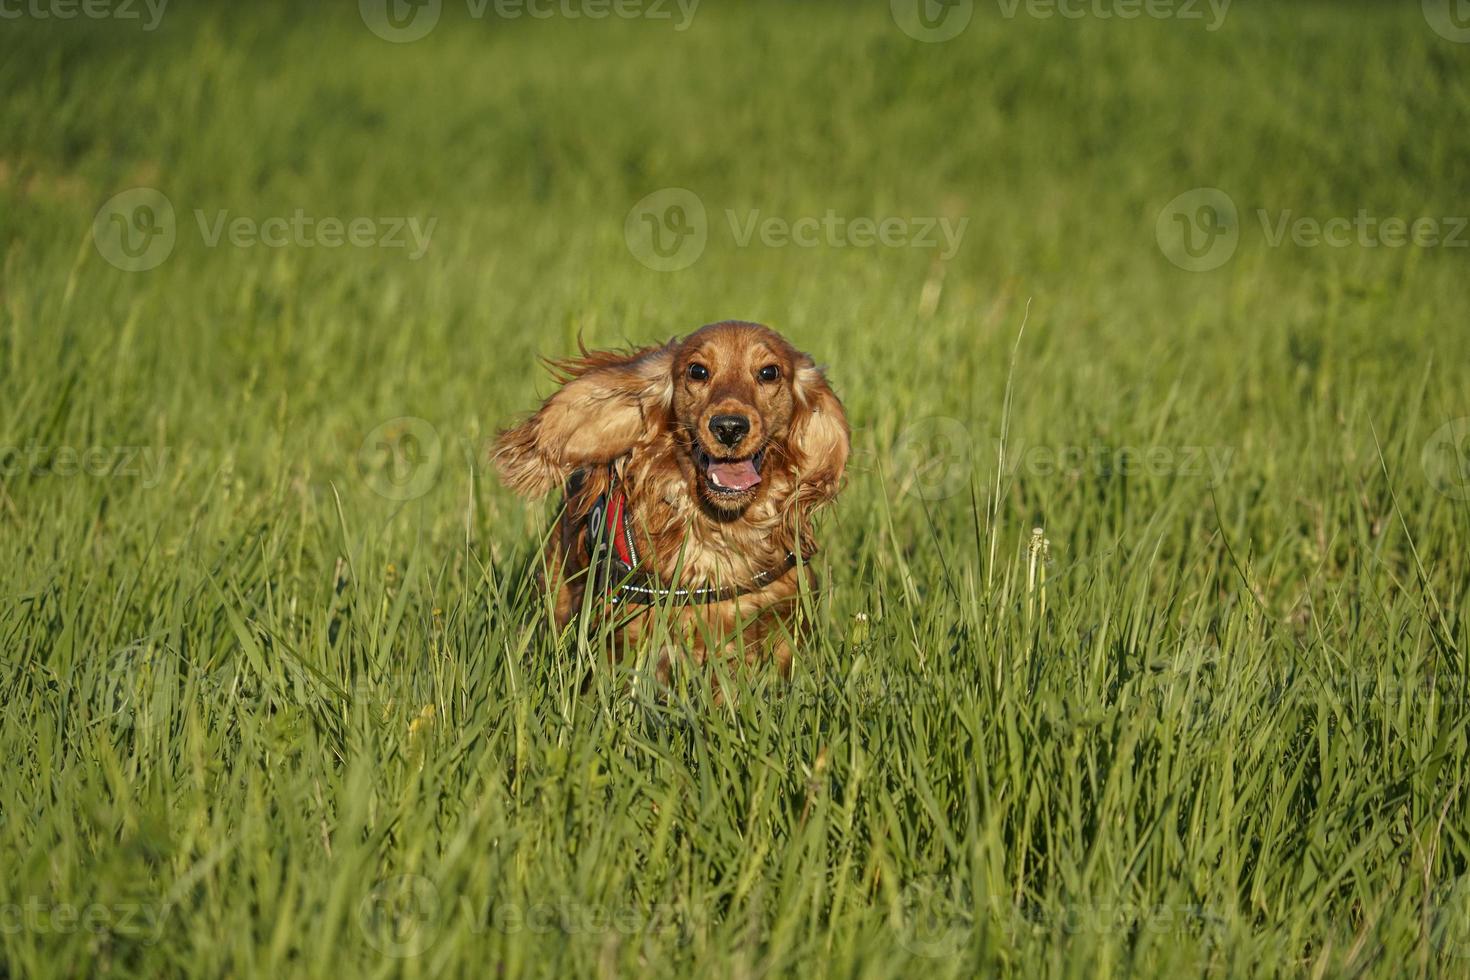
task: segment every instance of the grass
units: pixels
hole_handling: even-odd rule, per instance
[[[1466,497],[1465,248],[1272,245],[1277,218],[1463,216],[1470,145],[1470,50],[1430,31],[1417,4],[1239,4],[1216,32],[1185,20],[1009,17],[983,3],[963,35],[940,45],[905,37],[883,6],[701,5],[687,31],[657,20],[474,20],[455,8],[420,42],[387,44],[347,6],[178,4],[152,32],[117,20],[18,18],[0,28],[0,621],[0,975],[819,975],[1460,976],[1470,961],[1470,677],[1466,666],[1470,528]],[[497,487],[484,455],[494,431],[549,391],[535,355],[663,338],[727,316],[769,321],[826,364],[856,426],[849,486],[823,525],[816,635],[786,686],[756,672],[716,704],[702,682],[651,692],[631,662],[579,689],[596,642],[558,644],[541,632],[527,573],[549,515]],[[842,216],[969,219],[960,248],[739,245],[726,212],[790,220]],[[425,256],[404,248],[209,244],[199,219],[290,217],[436,220]],[[690,189],[708,212],[708,246],[688,269],[660,273],[633,258],[623,227],[634,202],[667,186]],[[1238,207],[1236,253],[1210,272],[1178,268],[1154,238],[1161,208],[1198,187],[1221,188]],[[167,196],[177,241],[155,269],[118,269],[93,242],[93,216],[115,193],[143,185]]]

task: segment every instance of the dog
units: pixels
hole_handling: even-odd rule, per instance
[[[650,634],[660,610],[675,642],[701,665],[709,655],[773,662],[789,677],[802,588],[815,588],[811,518],[841,490],[850,447],[850,429],[842,404],[812,359],[765,325],[724,320],[660,345],[622,352],[581,348],[580,357],[546,361],[561,386],[525,421],[498,434],[493,459],[504,484],[531,500],[562,487],[563,507],[545,552],[542,579],[558,630],[567,627],[584,607],[612,627],[615,654]]]

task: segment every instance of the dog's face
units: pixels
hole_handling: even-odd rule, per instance
[[[531,418],[499,435],[494,459],[505,483],[526,496],[539,496],[563,484],[575,470],[602,466],[632,455],[669,474],[709,515],[725,521],[736,519],[756,501],[820,505],[836,495],[849,452],[849,430],[842,407],[814,362],[766,326],[732,321],[705,326],[686,338],[632,352],[584,351],[580,357],[552,363],[563,384]]]
[[[718,512],[739,513],[761,496],[767,485],[762,472],[773,450],[782,460],[789,455],[785,446],[796,405],[795,379],[798,354],[784,340],[767,329],[750,324],[719,324],[700,330],[678,346],[672,358],[673,387],[671,405],[674,437],[681,454],[680,467],[692,483],[691,491]]]

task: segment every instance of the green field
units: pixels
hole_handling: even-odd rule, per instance
[[[426,37],[390,43],[354,4],[171,4],[154,23],[144,4],[61,20],[65,0],[0,4],[0,900],[0,976],[1227,976],[1465,976],[1470,970],[1470,158],[1470,49],[1419,3],[1236,3],[1225,14],[1114,16],[1129,0],[1050,7],[981,1],[959,36],[933,43],[886,4],[718,3],[594,19],[596,0],[570,0],[543,19],[448,0]],[[528,574],[551,515],[500,488],[486,454],[496,432],[552,390],[536,356],[659,341],[725,317],[769,322],[825,365],[855,427],[846,491],[821,522],[816,629],[787,684],[760,670],[659,690],[636,661],[602,666],[598,639],[548,636]]]

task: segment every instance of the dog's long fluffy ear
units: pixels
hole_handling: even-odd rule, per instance
[[[499,434],[492,457],[504,483],[522,496],[536,498],[563,484],[576,468],[612,462],[661,431],[669,412],[673,392],[672,371],[673,344],[627,352],[582,350],[582,356],[550,363],[562,385],[528,420]]]
[[[842,404],[831,389],[820,369],[807,358],[803,358],[796,371],[794,382],[797,410],[788,442],[793,450],[801,495],[812,502],[822,503],[834,497],[839,490],[850,449],[850,429]]]

